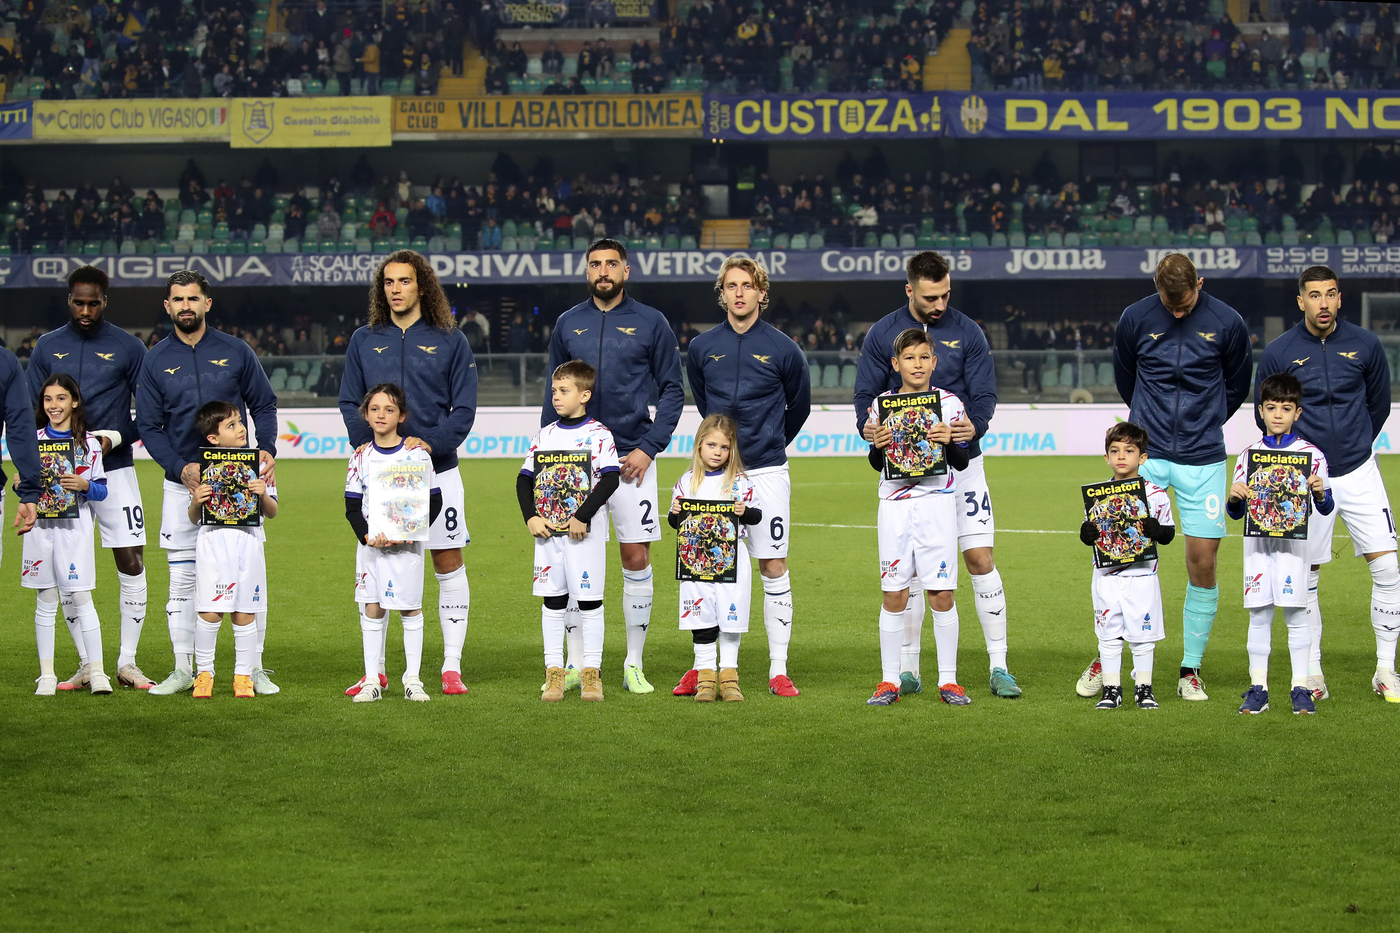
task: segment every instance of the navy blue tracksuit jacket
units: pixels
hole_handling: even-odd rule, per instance
[[[131,408],[146,348],[141,340],[119,327],[103,320],[88,332],[73,322],[43,335],[36,342],[26,373],[32,400],[37,405],[41,399],[43,382],[53,373],[65,373],[78,383],[89,430],[112,430],[120,433],[122,441],[103,456],[104,469],[111,470],[133,466],[132,444],[140,437]]]

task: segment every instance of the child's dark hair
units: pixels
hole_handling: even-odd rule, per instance
[[[207,442],[208,437],[217,434],[221,423],[229,417],[238,413],[238,408],[226,400],[217,400],[205,404],[198,411],[195,417],[195,427],[197,435],[203,442]]]
[[[581,393],[583,391],[593,392],[596,384],[596,369],[583,360],[571,360],[558,366],[552,374],[552,380],[556,381],[567,379],[573,381]]]
[[[408,409],[404,392],[396,383],[380,383],[371,388],[365,395],[358,409],[362,418],[368,419],[368,409],[371,399],[378,394],[385,394],[398,409],[400,413],[406,417],[408,413]]]
[[[893,358],[899,358],[905,350],[918,345],[928,345],[932,353],[932,343],[926,331],[918,327],[913,327],[903,331],[897,335],[893,345]]]
[[[1264,379],[1260,387],[1260,403],[1269,401],[1284,402],[1290,402],[1297,406],[1301,407],[1302,397],[1302,387],[1300,381],[1290,373],[1281,372],[1272,374]]]
[[[66,373],[53,373],[45,380],[40,392],[40,399],[36,406],[36,427],[41,428],[49,427],[49,419],[43,405],[43,390],[55,385],[68,392],[75,402],[70,421],[70,428],[76,443],[81,444],[85,441],[87,430],[84,407],[81,392],[75,380]]]
[[[1108,453],[1110,446],[1114,443],[1127,443],[1136,446],[1140,452],[1146,452],[1149,438],[1146,429],[1132,422],[1123,421],[1115,424],[1106,432],[1105,443],[1105,453]]]

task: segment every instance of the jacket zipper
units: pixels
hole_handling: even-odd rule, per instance
[[[595,378],[596,384],[601,386],[602,382],[603,340],[607,311],[600,311],[598,346],[598,365]],[[604,393],[598,392],[594,395],[598,399],[597,420],[602,421],[603,415],[602,402]]]
[[[1178,350],[1176,365],[1177,380],[1174,393],[1173,445],[1172,453],[1176,456],[1179,450],[1180,422],[1179,415],[1181,388],[1180,384],[1181,368],[1181,360],[1184,343],[1183,331],[1181,326],[1182,322],[1178,320],[1178,332],[1177,336]]]
[[[736,355],[735,374],[733,398],[734,412],[736,423],[738,418],[740,401],[739,389],[740,383],[740,371],[742,364],[742,341],[744,334],[736,334],[737,338],[736,343]]]
[[[1324,385],[1328,400],[1328,419],[1329,427],[1328,431],[1329,435],[1335,433],[1335,420],[1333,412],[1333,403],[1330,382],[1330,371],[1327,363],[1326,348],[1326,338],[1324,335],[1320,340],[1322,351],[1324,374]]]

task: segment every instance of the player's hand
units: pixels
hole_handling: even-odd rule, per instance
[[[268,485],[275,485],[275,459],[265,450],[259,451],[259,475]]]
[[[674,496],[671,506],[669,510],[669,514],[678,514],[681,510],[681,502],[683,497],[679,496]]]
[[[73,474],[64,474],[59,477],[59,485],[63,488],[67,490],[79,492],[87,492],[91,484],[86,478],[75,473]]]
[[[648,455],[642,449],[638,448],[630,452],[621,462],[621,480],[627,482],[640,483],[646,472],[653,462],[653,458]]]
[[[202,505],[210,500],[213,494],[213,490],[211,486],[207,485],[198,485],[193,492],[193,498],[195,502]]]
[[[36,520],[37,508],[35,503],[22,503],[18,504],[14,526],[18,530],[17,535],[23,535],[32,529]]]
[[[1249,486],[1242,482],[1236,482],[1231,485],[1228,497],[1229,501],[1234,502],[1251,498],[1252,492]]]
[[[951,423],[951,438],[953,442],[961,444],[969,442],[975,437],[975,428],[970,420],[961,418]]]
[[[862,429],[862,437],[868,442],[875,443],[876,434],[880,426],[877,420],[872,417],[868,417]]]
[[[1309,477],[1307,484],[1312,493],[1314,500],[1320,504],[1325,500],[1326,492],[1324,483],[1321,476],[1314,474]]]
[[[1097,527],[1093,522],[1087,520],[1082,523],[1079,534],[1080,539],[1082,543],[1088,546],[1093,546],[1097,542],[1099,535],[1099,531]]]
[[[940,422],[931,429],[929,435],[929,440],[941,444],[947,444],[951,442],[954,436],[952,428],[948,423]]]
[[[389,547],[390,543],[384,533],[380,532],[366,542],[368,546],[379,548]]]
[[[403,439],[404,446],[409,449],[422,449],[426,451],[431,455],[433,451],[431,445],[420,438],[410,436]]]
[[[734,513],[736,518],[741,517],[745,514],[746,508],[745,504],[737,498],[734,502]]]
[[[1161,525],[1153,516],[1147,516],[1142,519],[1141,527],[1144,534],[1151,540],[1156,541],[1161,531]]]
[[[102,456],[106,457],[109,453],[112,447],[110,439],[104,436],[99,438]]]
[[[567,528],[568,535],[571,540],[579,541],[584,539],[588,533],[588,525],[580,521],[575,517],[571,517],[568,523]]]
[[[187,463],[180,473],[180,480],[192,493],[196,491],[200,485],[200,468],[198,464],[194,463]]]
[[[266,494],[267,488],[267,483],[261,479],[255,479],[249,482],[248,487],[249,491],[255,495],[260,496]]]
[[[887,425],[878,425],[871,434],[872,435],[869,439],[877,449],[885,449],[892,441],[892,431]]]
[[[541,517],[537,515],[530,518],[527,522],[527,528],[532,536],[536,538],[545,539],[549,538],[552,532],[548,523]]]

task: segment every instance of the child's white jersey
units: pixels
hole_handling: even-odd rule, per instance
[[[602,423],[592,418],[587,418],[580,423],[570,426],[557,421],[542,428],[535,437],[522,463],[520,473],[534,477],[535,471],[534,456],[537,451],[566,450],[582,449],[590,451],[592,470],[592,488],[596,488],[603,473],[620,471],[620,464],[613,435]]]
[[[102,457],[100,438],[89,432],[83,442],[74,444],[73,472],[93,483],[105,483],[106,475]],[[94,524],[93,506],[85,494],[78,493],[78,515],[76,519],[39,519],[37,524],[42,527],[61,528],[91,538]],[[35,436],[40,440],[73,440],[72,433],[56,431],[50,427],[38,428]]]
[[[265,542],[266,538],[264,527],[266,520],[260,513],[258,526],[208,525],[199,524],[196,543],[200,537],[217,532],[236,533],[250,535],[258,542]],[[267,484],[266,490],[273,500],[278,500],[278,492],[275,484]]]
[[[1244,604],[1245,608],[1259,608],[1271,605],[1286,607],[1306,606],[1308,602],[1307,576],[1309,565],[1309,541],[1259,537],[1245,537],[1243,542]],[[1263,437],[1242,451],[1237,459],[1232,482],[1248,483],[1248,451],[1263,450],[1273,452],[1299,452],[1312,454],[1312,474],[1322,477],[1325,489],[1330,486],[1328,467],[1325,457],[1317,447],[1296,435],[1284,435],[1283,443],[1271,442],[1270,437]],[[1305,489],[1306,500],[1314,512],[1313,521],[1317,521],[1316,504],[1309,489]]]
[[[427,475],[435,476],[430,453],[421,448],[406,448],[402,442],[393,448],[382,448],[372,442],[356,450],[349,459],[344,493],[346,497],[360,499],[362,515],[368,520],[364,497],[367,490],[366,476],[376,475],[383,464],[392,463],[428,463]],[[439,492],[438,487],[434,486],[429,493]]]
[[[706,472],[695,492],[690,492],[693,470],[687,470],[677,481],[673,487],[673,499],[677,497],[699,500],[729,500],[743,503],[746,509],[753,508],[761,508],[753,483],[746,474],[738,473],[729,485],[724,484],[724,470]],[[740,539],[748,538],[747,526],[740,521],[738,525],[738,534]]]
[[[951,495],[956,493],[955,479],[952,467],[948,466],[946,474],[915,479],[911,478],[887,479],[881,474],[879,493],[880,499],[901,500],[930,495]],[[942,422],[950,424],[967,418],[964,404],[957,396],[941,388],[938,392]],[[868,414],[879,424],[878,404],[872,404]],[[890,390],[880,394],[886,396],[902,394],[899,390]]]
[[[1238,455],[1231,483],[1248,483],[1248,452],[1252,450],[1261,450],[1273,452],[1304,452],[1312,455],[1312,474],[1322,478],[1325,487],[1330,486],[1328,467],[1325,456],[1319,448],[1295,434],[1283,435],[1279,440],[1288,439],[1283,443],[1271,442],[1270,437],[1266,436],[1251,444]],[[1307,491],[1307,496],[1311,502],[1311,492]]]
[[[1170,499],[1166,490],[1143,478],[1149,516],[1155,519],[1162,526],[1174,526]],[[1095,576],[1139,576],[1156,575],[1158,570],[1158,561],[1153,559],[1115,567],[1095,568]]]

